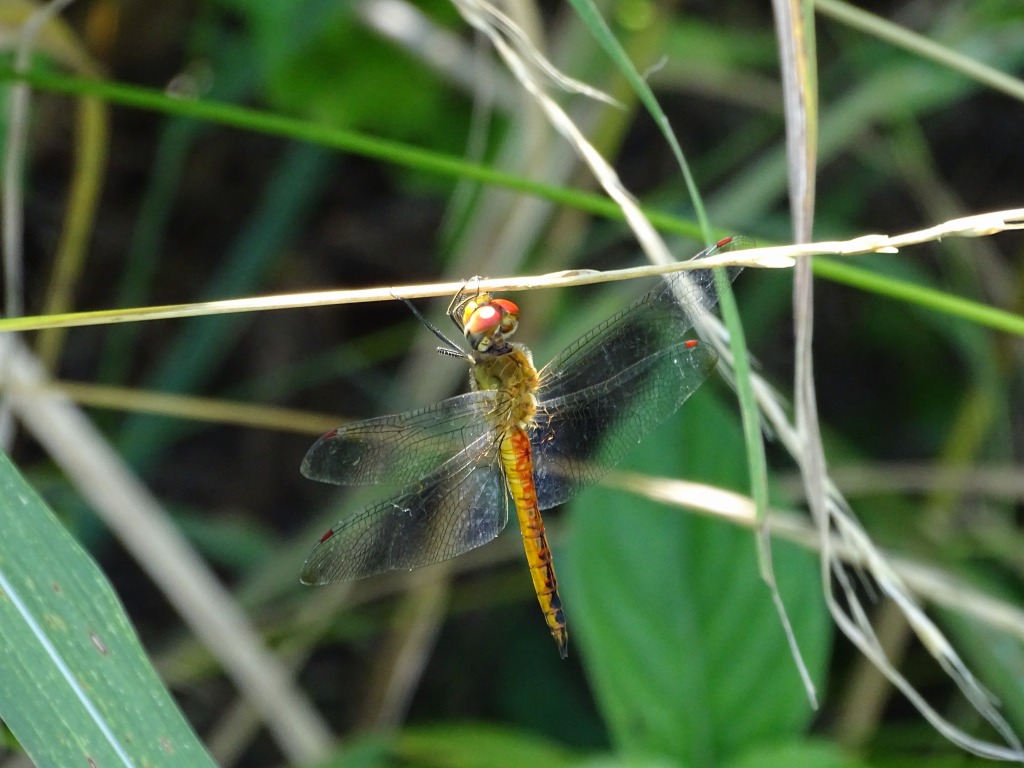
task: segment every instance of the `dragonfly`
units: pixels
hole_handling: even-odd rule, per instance
[[[714,370],[718,356],[708,343],[686,337],[696,319],[717,303],[713,271],[700,269],[671,274],[659,287],[590,330],[538,371],[526,346],[509,340],[518,327],[519,309],[513,302],[464,286],[451,302],[447,313],[469,345],[466,352],[428,324],[447,345],[438,351],[464,359],[470,366],[471,391],[417,410],[346,424],[323,435],[308,450],[300,469],[308,479],[338,485],[390,484],[404,487],[398,493],[353,513],[324,533],[306,559],[300,578],[305,585],[359,579],[394,570],[408,570],[448,560],[494,540],[507,525],[510,498],[519,523],[534,590],[547,625],[563,660],[568,653],[568,631],[541,512],[563,503],[598,480],[650,431],[673,415]],[[734,249],[743,238],[726,238],[694,258]],[[739,269],[727,273],[731,281]]]

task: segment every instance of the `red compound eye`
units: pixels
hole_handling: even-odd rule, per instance
[[[502,311],[502,317],[500,326],[503,333],[507,335],[515,331],[518,325],[518,318],[519,310],[518,306],[509,300],[501,299],[494,299],[491,303]]]
[[[500,308],[495,306],[494,302],[479,307],[469,316],[464,329],[467,335],[471,334],[476,335],[490,333],[497,329],[502,323],[504,315]]]
[[[506,313],[517,316],[519,312],[518,306],[514,303],[505,299],[492,299],[491,305],[501,308]]]

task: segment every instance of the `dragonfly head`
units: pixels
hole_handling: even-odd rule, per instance
[[[483,293],[468,302],[464,308],[462,325],[468,343],[475,353],[501,353],[507,345],[505,339],[518,328],[518,307],[512,301],[491,298],[489,294]]]

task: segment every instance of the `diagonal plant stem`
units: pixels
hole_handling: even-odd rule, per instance
[[[1024,760],[1024,750],[1015,734],[995,708],[989,696],[959,658],[942,633],[913,600],[905,585],[854,518],[853,513],[828,477],[817,417],[811,349],[813,300],[811,262],[804,260],[797,265],[794,287],[795,326],[797,335],[795,394],[796,426],[790,422],[774,390],[756,373],[749,378],[763,415],[799,466],[805,479],[809,504],[821,541],[821,568],[825,597],[835,621],[845,635],[870,659],[940,733],[964,749],[986,757],[1008,760]],[[881,590],[900,609],[925,647],[973,706],[1002,737],[1004,744],[978,739],[957,728],[932,707],[888,660],[878,643],[872,623],[841,560],[834,554],[833,530],[840,540],[857,552]],[[551,77],[548,65],[537,65],[543,54],[525,44],[521,35],[509,31],[509,21],[485,0],[453,0],[467,22],[486,34],[521,85],[533,96],[555,128],[571,144],[612,199],[621,207],[625,218],[645,253],[656,264],[670,259],[668,248],[608,163],[600,156],[559,106],[545,91],[545,77]],[[713,316],[704,316],[694,326],[717,347],[728,377],[735,371],[725,329]],[[833,591],[833,578],[847,599],[847,608],[840,605]],[[813,185],[802,184],[801,201],[813,200]],[[802,219],[809,228],[809,210],[805,204]],[[804,163],[804,173],[813,171]]]

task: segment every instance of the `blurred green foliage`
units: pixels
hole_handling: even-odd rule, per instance
[[[605,488],[592,490],[551,530],[572,637],[570,661],[560,664],[537,614],[515,534],[461,560],[437,643],[427,642],[399,727],[388,736],[359,731],[375,721],[378,694],[396,675],[391,642],[406,625],[408,580],[361,582],[343,611],[335,590],[298,590],[302,554],[323,526],[358,506],[301,480],[296,469],[310,437],[106,412],[99,416],[122,453],[180,516],[195,545],[237,583],[239,599],[283,654],[301,648],[303,685],[345,741],[332,765],[854,766],[980,764],[955,752],[886,688],[880,691],[866,731],[854,734],[842,705],[869,675],[829,628],[813,556],[778,543],[775,562],[796,635],[825,705],[817,717],[804,696],[767,591],[757,578],[751,534]],[[87,277],[77,289],[81,307],[158,304],[343,286],[415,283],[435,279],[637,262],[622,222],[588,219],[570,208],[545,211],[535,229],[514,195],[466,184],[451,201],[451,183],[367,158],[279,140],[261,124],[248,131],[188,118],[184,99],[180,115],[117,109],[104,199]],[[879,540],[1018,605],[1024,595],[1020,491],[1005,491],[1021,463],[1024,388],[1019,340],[912,302],[818,281],[816,383],[831,466],[866,469],[869,481],[848,491],[860,518]],[[401,46],[367,27],[351,3],[218,0],[198,8],[169,3],[159,14],[126,5],[104,62],[114,80],[160,88],[182,76],[198,96],[296,117],[325,130],[348,129],[442,153],[485,158],[497,170],[532,177],[557,166],[572,151],[553,138],[532,156],[523,137],[535,115],[506,108],[474,124],[471,96]],[[958,71],[821,16],[817,44],[821,103],[816,235],[826,238],[908,230],[971,212],[1021,205],[1021,104]],[[341,421],[419,407],[458,389],[465,373],[455,363],[430,357],[430,336],[392,304],[137,325],[125,337],[109,329],[72,331],[60,373],[68,378],[337,412]],[[775,39],[768,6],[747,3],[670,7],[634,2],[605,8],[615,31],[656,93],[692,166],[714,225],[768,242],[790,238],[783,114]],[[234,698],[222,672],[69,488],[54,485],[52,468],[29,443],[14,451],[27,473],[90,543],[196,728],[206,736]],[[578,98],[563,98],[638,196],[658,209],[688,218],[692,205],[660,138],[563,4],[543,4],[537,16],[553,58],[573,76],[615,93],[626,106],[590,114]],[[1024,258],[1019,236],[945,241],[858,263],[891,281],[905,280],[1021,314]],[[742,445],[727,388],[710,384],[630,457],[633,470],[746,490]],[[1024,19],[1015,0],[875,7],[881,15],[1010,74],[1024,67]],[[48,278],[48,246],[59,223],[53,206],[73,164],[62,98],[39,93],[26,178],[30,309]],[[790,277],[748,270],[735,286],[754,358],[784,392],[791,377]],[[613,312],[631,292],[581,289],[521,294],[524,339],[544,357]],[[941,621],[1003,703],[1008,719],[1024,731],[1020,636],[944,612]],[[900,667],[968,730],[975,719],[921,649],[910,646]],[[426,17],[469,47],[473,40],[449,4],[418,3]],[[801,503],[784,482],[793,465],[769,444],[778,504]],[[254,738],[239,759],[246,765],[278,764],[281,755]],[[930,487],[882,481],[910,463],[933,473]],[[97,51],[96,2],[71,20]],[[977,468],[978,485],[942,485],[951,471]],[[511,235],[521,235],[514,257],[490,261]],[[589,183],[571,171],[554,182],[569,189]],[[437,381],[430,397],[413,387]],[[682,240],[680,257],[700,247]]]

